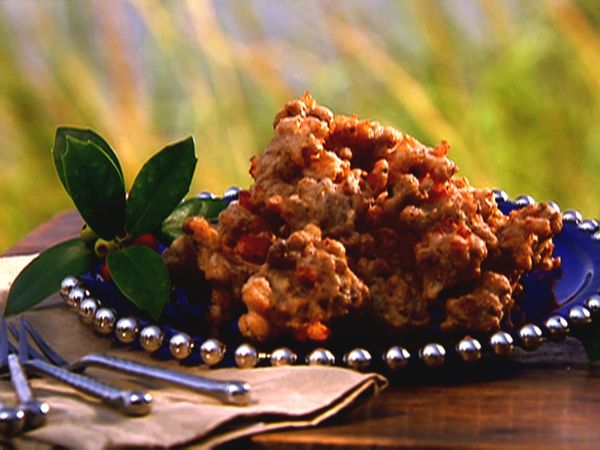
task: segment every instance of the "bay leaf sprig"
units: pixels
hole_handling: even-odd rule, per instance
[[[81,141],[88,141],[98,146],[108,158],[112,161],[116,168],[122,181],[123,175],[118,158],[108,143],[99,135],[90,129],[86,129],[67,127],[58,127],[56,133],[54,146],[52,150],[52,154],[54,162],[58,175],[66,190],[69,192],[66,183],[64,163],[62,159],[67,149],[67,137],[75,138]]]
[[[9,292],[5,312],[5,316],[18,314],[34,306],[56,291],[62,280],[69,274],[81,274],[91,269],[96,264],[97,259],[93,251],[80,239],[76,238],[61,243],[45,251],[28,264],[14,281]]]
[[[193,138],[192,137],[166,147],[150,159],[142,168],[134,182],[127,201],[126,216],[126,227],[129,234],[134,237],[157,229],[163,221],[179,203],[188,191],[196,163]]]
[[[193,138],[189,137],[163,148],[146,162],[136,177],[127,198],[122,169],[118,158],[108,142],[92,130],[60,126],[56,133],[52,156],[59,179],[85,222],[81,237],[57,245],[43,252],[26,267],[15,280],[8,295],[6,315],[17,314],[36,305],[56,290],[64,277],[71,275],[77,276],[91,270],[105,259],[113,281],[126,298],[156,320],[170,299],[171,281],[167,268],[157,250],[131,244],[144,241],[143,235],[150,233],[157,235],[161,232],[164,222],[176,208],[189,190],[196,164]],[[191,214],[199,210],[201,206],[185,210]],[[174,221],[171,217],[169,223],[173,234]],[[185,219],[181,213],[177,215],[182,224]]]
[[[145,311],[155,320],[159,318],[166,303],[165,300],[170,298],[171,283],[168,271],[160,255],[148,247],[133,245],[107,255],[107,264],[114,282],[117,287],[125,297],[141,309]]]
[[[100,147],[90,140],[81,140],[71,136],[66,136],[66,150],[61,158],[65,187],[80,214],[84,220],[99,237],[109,240],[124,232],[125,209],[126,204],[124,183],[118,168]]]

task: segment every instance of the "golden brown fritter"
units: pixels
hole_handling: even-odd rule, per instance
[[[552,257],[552,238],[563,228],[560,214],[545,204],[527,206],[506,216],[500,212],[489,190],[472,188],[466,179],[454,177],[458,167],[447,157],[449,146],[444,141],[432,148],[389,127],[347,116],[335,115],[306,95],[287,104],[274,120],[275,136],[264,153],[253,158],[250,171],[255,183],[222,213],[214,227],[202,218],[189,219],[184,228],[188,235],[173,244],[166,256],[174,268],[194,248],[198,267],[213,286],[211,318],[217,329],[236,317],[243,336],[262,342],[281,335],[318,341],[329,338],[331,325],[359,313],[384,326],[393,335],[422,329],[432,324],[435,310],[444,312],[440,327],[446,332],[488,332],[498,329],[502,319],[514,304],[512,297],[524,272],[537,268],[552,269],[560,263]]]
[[[512,289],[509,280],[503,275],[491,272],[484,272],[471,292],[456,297],[448,298],[445,305],[447,316],[440,326],[444,330],[459,330],[467,332],[474,330],[495,330],[499,328],[503,312],[510,308],[513,303],[511,296]]]
[[[322,239],[321,231],[316,225],[308,224],[300,231],[295,231],[286,239],[276,239],[267,254],[267,262],[242,287],[242,299],[249,311],[238,320],[241,334],[262,342],[270,336],[292,330],[295,338],[322,341],[329,337],[329,330],[324,324],[333,318],[343,316],[362,307],[368,295],[368,289],[348,267],[344,247],[340,242],[330,238]]]

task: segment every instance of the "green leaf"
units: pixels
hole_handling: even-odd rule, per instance
[[[134,245],[112,253],[107,256],[107,264],[113,280],[117,287],[128,299],[142,310],[148,313],[154,320],[158,320],[165,306],[170,301],[171,282],[169,273],[160,255],[155,251],[147,247]]]
[[[43,252],[26,266],[17,277],[13,283],[8,295],[5,315],[13,315],[22,312],[34,306],[58,290],[61,282],[66,276],[77,276],[92,269],[97,262],[94,252],[85,245],[80,239],[76,238],[59,244]]]
[[[127,231],[134,237],[158,229],[161,223],[173,210],[188,191],[192,178],[196,163],[193,137],[184,140],[165,147],[146,162],[137,176],[131,189],[126,208],[126,223]]]
[[[125,215],[125,190],[121,174],[115,166],[113,162],[99,146],[93,142],[80,140],[67,134],[66,151],[62,157],[66,187],[77,209],[85,221],[96,234],[105,239],[110,240],[124,231]]]
[[[182,225],[187,218],[194,216],[203,216],[209,219],[217,218],[219,213],[228,206],[228,202],[222,199],[207,199],[191,198],[179,204],[163,222],[161,226],[161,240],[168,244],[178,237],[183,234]]]
[[[97,145],[113,163],[123,181],[123,176],[119,161],[116,155],[110,146],[103,138],[93,131],[89,129],[76,128],[70,127],[59,127],[56,131],[54,145],[52,149],[52,154],[56,170],[61,181],[67,192],[70,193],[66,180],[64,162],[63,158],[67,150],[67,137],[70,136],[85,142],[91,142]]]

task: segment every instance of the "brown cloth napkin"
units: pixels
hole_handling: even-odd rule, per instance
[[[116,411],[74,390],[48,379],[35,379],[30,382],[37,397],[48,402],[52,408],[47,425],[13,440],[18,448],[32,446],[40,442],[74,448],[97,449],[126,446],[170,446],[193,443],[201,448],[208,448],[246,435],[287,427],[300,427],[318,424],[351,404],[359,397],[374,394],[387,385],[386,379],[376,374],[364,374],[346,369],[302,366],[243,370],[234,368],[211,370],[205,367],[186,368],[174,361],[161,362],[154,360],[143,352],[119,348],[109,339],[101,338],[78,320],[77,315],[55,295],[37,309],[27,313],[27,317],[43,336],[67,361],[72,362],[88,352],[101,352],[218,379],[240,379],[251,383],[254,402],[246,407],[226,406],[213,399],[185,390],[147,380],[135,380],[130,376],[94,369],[88,373],[125,388],[143,388],[149,390],[154,398],[152,414],[142,418],[127,418]],[[14,395],[7,381],[1,381],[0,401],[14,405]],[[0,258],[0,278],[6,266],[6,258]],[[0,297],[0,310],[4,310],[4,301]]]

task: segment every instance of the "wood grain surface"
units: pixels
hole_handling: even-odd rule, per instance
[[[68,211],[57,215],[31,232],[23,239],[14,245],[5,252],[3,256],[35,253],[52,246],[62,241],[79,235],[83,222],[81,218],[76,211]]]
[[[227,448],[251,447],[272,449],[349,447],[364,448],[369,447],[503,449],[600,448],[600,368],[590,366],[579,343],[573,338],[559,344],[545,343],[541,350],[531,353],[518,351],[514,358],[506,361],[491,359],[470,365],[457,363],[438,371],[422,370],[418,367],[400,374],[388,374],[392,385],[379,395],[352,408],[321,426],[310,429],[272,432],[229,444]],[[75,212],[71,211],[59,215],[39,227],[7,251],[5,255],[30,253],[42,250],[60,241],[78,234],[82,221]]]

